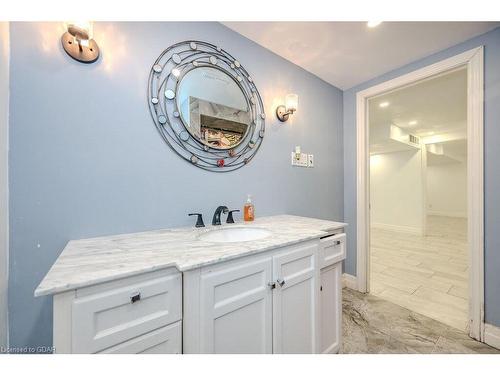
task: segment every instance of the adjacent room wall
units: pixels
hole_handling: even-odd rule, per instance
[[[62,23],[11,23],[10,178],[10,346],[52,345],[52,297],[34,298],[32,293],[69,240],[95,236],[148,230],[176,226],[194,226],[194,219],[186,217],[188,212],[201,212],[208,224],[216,207],[221,204],[241,209],[248,193],[253,195],[257,216],[286,213],[338,220],[343,219],[342,92],[304,70],[217,23],[98,23],[94,25],[94,36],[102,51],[101,60],[89,65],[76,62],[66,55],[61,46]],[[188,39],[199,39],[222,46],[239,60],[252,76],[263,98],[267,115],[265,138],[259,151],[249,165],[230,173],[211,173],[192,166],[171,151],[158,134],[149,114],[146,91],[149,72],[157,56],[171,44]],[[275,107],[291,92],[299,94],[299,110],[284,124],[274,117]],[[315,154],[315,168],[291,168],[290,153],[299,144],[305,152]]]
[[[427,214],[463,218],[467,218],[467,170],[466,163],[455,162],[457,163],[450,163],[430,165],[427,166]]]
[[[500,160],[498,156],[498,143],[500,139],[500,107],[498,103],[500,99],[500,27],[492,31],[430,56],[392,71],[345,91],[344,92],[344,193],[344,219],[350,224],[347,228],[348,241],[347,258],[345,264],[345,271],[349,274],[356,275],[356,93],[359,91],[471,49],[483,45],[485,52],[485,107],[484,118],[485,194],[485,321],[500,327],[500,297],[498,293],[500,289],[500,238],[497,234],[500,223],[500,181]]]
[[[8,281],[8,195],[8,128],[9,106],[9,48],[10,44],[9,35],[9,22],[0,22],[0,347],[7,347],[8,343],[8,305],[7,301]]]
[[[402,231],[421,235],[424,213],[421,150],[413,150],[372,155],[370,159],[370,202],[371,226],[375,228]]]

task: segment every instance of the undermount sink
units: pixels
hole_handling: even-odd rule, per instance
[[[216,230],[210,231],[199,236],[199,240],[218,243],[241,242],[250,241],[262,239],[267,237],[271,235],[271,232],[268,230],[260,228],[240,227],[236,227],[232,228],[227,228]]]

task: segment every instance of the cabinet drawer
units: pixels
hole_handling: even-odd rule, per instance
[[[341,233],[321,239],[320,243],[319,254],[319,263],[321,268],[334,264],[344,259],[345,259],[345,253],[346,249],[345,247],[346,237],[346,233]]]
[[[182,333],[182,321],[177,322],[169,325],[169,326],[158,329],[146,334],[130,340],[111,348],[105,350],[99,353],[106,354],[180,354],[182,351],[182,341],[181,337]]]
[[[105,284],[99,288],[89,288],[90,292],[83,291],[73,302],[72,311],[72,345],[74,353],[95,353],[119,344],[177,321],[181,319],[182,287],[182,275],[178,272],[170,272],[160,273],[156,272],[151,275],[139,278],[124,279],[114,283],[110,286]]]

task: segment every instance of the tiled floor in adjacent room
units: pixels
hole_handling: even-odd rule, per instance
[[[459,330],[380,298],[369,294],[363,294],[344,287],[343,292],[343,344],[341,352],[346,354],[363,353],[428,353],[482,353],[499,354],[500,351],[472,339],[466,334]]]
[[[374,295],[454,327],[466,331],[468,315],[468,265],[467,242],[467,219],[436,216],[428,216],[427,236],[422,236],[411,234],[372,228],[371,233],[371,268],[370,293]]]

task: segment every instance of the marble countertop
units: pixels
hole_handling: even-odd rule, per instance
[[[216,228],[212,227],[200,228],[186,227],[69,241],[65,248],[35,291],[35,296],[55,294],[116,279],[170,267],[175,267],[180,271],[185,271],[216,263],[321,237],[327,232],[345,227],[345,223],[288,215],[279,215],[259,218],[249,223],[240,222],[233,224],[227,224]],[[219,230],[228,226],[235,227],[247,226],[268,229],[272,235],[262,239],[244,242],[222,243],[211,243],[197,239],[201,234],[214,230]]]

